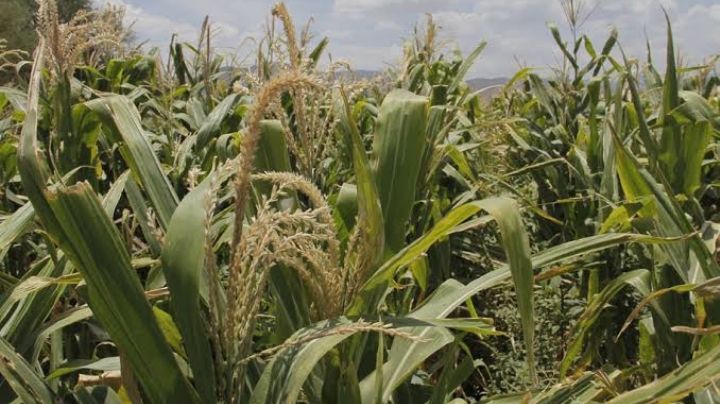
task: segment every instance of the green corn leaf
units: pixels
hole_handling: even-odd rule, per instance
[[[280,121],[274,120],[264,120],[260,121],[261,135],[255,159],[255,167],[258,172],[269,171],[273,171],[288,172],[292,171],[290,159],[286,143],[284,130]],[[260,193],[267,196],[271,190],[271,185],[261,182],[257,182],[253,185]],[[280,204],[280,208],[289,209],[293,207],[295,201],[295,197],[283,198]]]
[[[329,43],[329,37],[323,37],[311,52],[308,56],[308,58],[310,61],[310,67],[316,66],[323,52],[326,48]]]
[[[53,393],[45,382],[40,378],[32,367],[27,362],[23,357],[16,353],[12,346],[5,339],[0,338],[0,354],[3,358],[0,361],[0,374],[7,382],[13,390],[24,403],[36,403],[51,404],[55,402]]]
[[[197,402],[197,395],[182,374],[156,322],[139,281],[131,266],[130,257],[118,232],[90,186],[86,183],[79,183],[70,187],[60,186],[48,189],[38,161],[37,149],[37,95],[40,69],[42,65],[42,50],[38,50],[33,70],[28,105],[28,115],[23,127],[18,154],[18,165],[23,185],[35,209],[36,214],[52,238],[68,256],[87,282],[89,302],[95,316],[107,330],[117,345],[126,355],[148,398],[152,402],[171,400],[179,402]]]
[[[710,122],[711,123],[716,122],[719,112],[713,109],[713,107],[708,100],[704,98],[700,95],[694,92],[688,91],[681,91],[680,96],[683,102],[680,106],[673,111],[671,111],[672,116],[681,124]]]
[[[47,322],[37,333],[37,337],[35,338],[32,359],[33,363],[38,360],[43,345],[52,333],[56,332],[67,326],[89,319],[94,315],[88,306],[81,306],[67,311],[57,318]]]
[[[278,323],[275,337],[284,340],[297,330],[310,323],[308,305],[302,283],[295,272],[282,265],[278,265],[270,271],[270,286],[275,297]],[[270,171],[291,172],[292,168],[284,131],[281,122],[277,120],[264,120],[260,121],[261,129],[261,135],[255,158],[255,166],[258,171]],[[278,200],[278,209],[293,210],[298,205],[297,196],[294,192]],[[271,191],[271,185],[257,180],[253,185],[260,195],[269,196]]]
[[[67,285],[77,283],[81,278],[80,274],[75,273],[72,265],[67,264],[67,259],[60,254],[57,265],[51,261],[42,261],[25,274],[22,279],[5,295],[0,308],[0,318],[6,320],[0,332],[7,340],[15,345],[17,350],[27,357],[37,358],[40,349],[37,344],[33,347],[33,339],[26,336],[36,334],[51,313],[56,303],[63,293]],[[109,214],[114,211],[127,177],[127,171],[115,181],[103,199],[104,210]],[[28,203],[33,214],[32,204]],[[13,302],[20,300],[16,306]]]
[[[659,160],[664,173],[670,183],[677,192],[681,189],[680,180],[683,174],[682,159],[682,153],[677,153],[683,150],[683,137],[679,126],[670,113],[680,105],[678,78],[676,68],[674,47],[672,30],[669,17],[665,11],[667,30],[666,73],[663,85],[663,102],[658,124],[662,127],[662,131],[660,139]]]
[[[125,190],[125,194],[131,208],[140,227],[141,232],[148,244],[153,255],[156,257],[161,254],[161,246],[156,233],[153,230],[150,225],[150,221],[149,208],[140,188],[136,181],[132,177],[128,179]],[[158,286],[164,286],[164,278],[163,280],[163,284]]]
[[[338,212],[343,223],[344,228],[349,231],[355,226],[358,212],[358,202],[357,187],[353,184],[346,183],[342,185],[338,194],[336,202],[334,207]]]
[[[3,86],[0,86],[0,94],[4,95],[7,100],[12,105],[14,109],[24,112],[26,112],[27,98],[27,94],[20,90],[20,89]]]
[[[146,301],[139,281],[131,267],[129,257],[117,231],[101,207],[90,187],[83,182],[74,186],[47,193],[53,215],[63,222],[62,233],[56,236],[61,248],[65,251],[82,274],[88,285],[89,304],[95,316],[107,330],[117,345],[126,355],[145,392],[152,402],[171,399],[180,402],[195,402],[197,397],[178,367]],[[156,374],[163,374],[163,378],[155,378]],[[45,216],[38,211],[42,221]]]
[[[476,60],[487,46],[487,42],[483,41],[477,45],[463,61],[455,75],[454,74],[453,80],[448,89],[448,93],[452,94],[452,93],[456,91],[459,85],[465,81],[465,77],[472,66]]]
[[[214,174],[211,174],[189,193],[180,203],[171,218],[161,256],[165,277],[172,297],[171,302],[175,320],[183,337],[183,341],[193,373],[198,392],[203,401],[212,401],[216,395],[214,389],[215,385],[214,368],[211,351],[202,314],[201,301],[201,279],[205,277],[205,245],[208,235],[206,229],[209,228],[207,210],[208,199],[212,198],[215,191],[211,186]]]
[[[364,304],[369,304],[366,300],[375,295],[371,291],[388,282],[394,275],[396,270],[412,263],[418,256],[426,251],[438,240],[447,236],[452,229],[480,211],[484,210],[491,214],[499,225],[502,236],[503,247],[506,252],[517,292],[519,309],[523,327],[525,344],[528,350],[528,363],[534,380],[534,355],[532,351],[532,344],[534,331],[532,287],[533,281],[533,275],[529,249],[529,242],[518,212],[518,208],[513,200],[506,198],[490,198],[485,200],[467,203],[452,210],[442,219],[426,234],[386,261],[363,286],[363,292],[354,303],[353,307],[356,311]]]
[[[333,320],[327,320],[303,329],[296,332],[290,340],[301,340],[309,337],[309,341],[302,344],[289,346],[277,354],[266,366],[251,396],[250,403],[254,404],[275,403],[295,403],[302,388],[316,364],[334,347],[353,335],[363,330],[352,327],[353,323],[345,317]],[[312,338],[315,334],[319,338]]]
[[[224,119],[233,112],[233,108],[239,96],[236,92],[229,95],[213,109],[204,121],[198,130],[195,146],[197,152],[203,148],[213,137],[219,136]]]
[[[74,395],[79,404],[122,404],[123,402],[117,393],[116,393],[110,386],[95,386],[91,388],[80,388],[75,391]]]
[[[602,62],[606,59],[609,54],[616,44],[617,43],[618,33],[617,29],[613,27],[609,36],[605,43],[601,52],[601,56],[602,60],[599,61],[595,67],[592,75],[597,76],[602,68],[603,64]]]
[[[616,370],[606,374],[604,373],[600,374],[587,372],[576,379],[568,382],[558,384],[544,391],[539,391],[525,392],[493,397],[484,402],[488,404],[508,404],[520,402],[547,404],[584,403],[594,403],[602,399],[607,392],[607,383],[616,381],[623,372]]]
[[[640,200],[649,196],[653,198],[652,203],[647,204],[638,212],[642,216],[653,218],[656,222],[656,228],[654,234],[661,237],[681,237],[687,235],[691,235],[687,241],[682,240],[677,243],[669,243],[662,246],[680,278],[687,282],[688,272],[691,266],[690,262],[689,249],[694,254],[698,261],[706,278],[709,279],[720,275],[720,268],[698,234],[694,234],[694,229],[676,200],[667,194],[668,186],[660,187],[657,179],[641,166],[637,160],[615,136],[616,159],[618,172],[623,190],[631,200]]]
[[[564,378],[569,368],[580,353],[584,342],[588,334],[599,317],[602,311],[617,294],[626,286],[632,286],[643,296],[647,296],[650,292],[650,272],[644,269],[639,269],[631,272],[624,273],[610,281],[601,292],[595,295],[569,334],[572,335],[572,340],[560,365],[560,377]]]
[[[698,392],[711,385],[720,370],[720,344],[700,355],[672,372],[653,382],[633,390],[624,393],[608,401],[608,403],[625,404],[660,402],[678,402],[694,392]]]
[[[91,359],[88,360],[82,359],[71,361],[64,364],[55,370],[46,377],[50,380],[81,370],[108,371],[121,371],[120,358],[116,356],[112,357],[107,357],[95,360]]]
[[[712,131],[710,123],[706,122],[684,126],[683,135],[683,146],[681,152],[682,165],[679,169],[682,174],[678,181],[679,187],[678,191],[683,193],[689,197],[693,197],[696,191],[701,187],[702,173],[702,167],[706,151],[706,147],[712,137]]]
[[[437,384],[434,388],[429,404],[442,404],[447,403],[455,390],[475,371],[476,367],[481,364],[481,360],[474,360],[469,356],[465,356],[455,368],[450,361],[454,361],[456,355],[446,355],[446,362],[443,367],[443,371]]]
[[[651,169],[655,169],[658,159],[659,161],[660,148],[653,135],[645,118],[645,115],[643,111],[644,106],[638,89],[638,85],[634,76],[628,72],[631,71],[628,60],[625,61],[627,72],[625,76],[631,95],[632,103],[637,115],[638,129],[638,133],[647,151]],[[616,96],[620,97],[620,93]]]
[[[374,142],[374,151],[376,159],[375,180],[381,203],[385,229],[385,244],[391,254],[399,251],[405,244],[405,235],[408,221],[415,201],[417,180],[420,173],[421,156],[423,155],[426,144],[426,131],[429,103],[427,99],[404,90],[394,90],[387,95],[380,106]]]
[[[515,287],[524,340],[527,352],[528,364],[532,381],[536,383],[534,351],[533,345],[534,335],[533,292],[533,271],[530,256],[529,240],[519,214],[519,208],[514,200],[506,198],[492,198],[482,203],[482,208],[494,217],[499,226],[502,237],[502,244],[505,251]]]
[[[383,213],[377,186],[373,177],[363,144],[362,140],[345,95],[341,91],[341,103],[336,107],[339,109],[340,125],[351,147],[352,159],[357,185],[358,225],[362,227],[367,234],[372,235],[371,239],[372,245],[370,251],[375,251],[375,255],[371,261],[373,265],[377,265],[383,257],[385,241],[385,227],[383,223]]]
[[[556,43],[560,48],[562,52],[569,62],[570,62],[574,69],[578,70],[578,65],[576,60],[572,53],[567,49],[567,44],[563,41],[561,36],[557,25],[553,23],[549,23],[548,26],[554,39]]]
[[[403,340],[398,338],[394,340],[388,355],[388,359],[383,366],[364,378],[360,385],[362,403],[374,403],[379,388],[382,392],[382,402],[387,402],[392,392],[421,364],[431,355],[454,340],[453,335],[444,328],[424,327],[414,327],[404,331],[420,339],[416,341]],[[454,280],[448,280],[441,285],[422,307],[411,314],[411,318],[423,317],[428,318],[443,318],[450,314],[454,308],[447,305],[452,295],[462,288],[462,284]],[[382,374],[381,389],[378,383],[378,373]]]
[[[135,107],[128,98],[121,96],[110,96],[89,101],[85,103],[87,107],[96,112],[109,131],[114,140],[121,143],[121,153],[134,175],[139,179],[156,211],[158,218],[163,229],[167,229],[173,212],[178,204],[178,199],[168,179],[164,174],[157,158],[141,125],[140,115]]]
[[[444,318],[478,292],[492,288],[511,280],[512,276],[509,267],[506,265],[501,268],[493,271],[464,286],[453,280],[449,280],[442,284],[428,301],[411,315],[411,317],[426,318]],[[546,267],[563,261],[593,253],[622,244],[631,242],[648,243],[669,243],[675,240],[628,233],[615,233],[593,236],[576,240],[552,247],[532,257],[532,267],[537,269]],[[427,357],[448,343],[440,337],[436,329],[422,328],[418,332],[413,334],[425,340],[428,335],[439,339],[429,338],[425,341],[396,341],[391,349],[386,366],[391,360],[404,365],[394,368],[390,366],[384,371],[386,391],[392,392],[397,386],[398,381],[402,381],[401,375],[407,376],[408,372],[413,368],[401,359],[415,358],[423,356],[418,352],[424,352]],[[361,384],[363,402],[372,402],[375,382],[371,374],[364,379]],[[388,387],[388,380],[394,381],[393,387]]]
[[[29,231],[32,227],[34,215],[34,211],[31,203],[27,203],[15,211],[0,223],[0,257],[4,256],[7,250],[18,238]]]
[[[509,266],[506,265],[487,274],[464,286],[453,280],[446,281],[426,304],[412,314],[422,318],[443,318],[480,291],[492,288],[511,280],[512,276]],[[594,236],[576,240],[552,247],[532,257],[531,264],[534,269],[543,268],[573,258],[593,253],[622,244],[631,242],[650,243],[668,243],[676,240],[629,233],[613,233]],[[445,339],[439,338],[425,342],[413,341],[406,346],[401,340],[395,352],[395,356],[412,358],[422,356],[417,352],[422,352],[429,356],[446,344]],[[384,387],[392,392],[396,385],[390,389],[386,381],[391,378],[396,382],[402,381],[401,375],[407,375],[408,367],[403,366],[395,373],[384,371],[385,379]],[[375,379],[369,376],[361,384],[362,395],[367,401],[373,397]],[[422,328],[420,333],[414,335],[427,335],[432,332],[434,337],[439,337],[436,331],[426,328]],[[394,357],[391,350],[389,361]]]

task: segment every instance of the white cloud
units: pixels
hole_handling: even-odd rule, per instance
[[[720,5],[717,4],[713,5],[696,5],[690,8],[690,10],[678,20],[674,28],[676,35],[676,41],[681,51],[696,62],[713,54],[717,54],[720,50]]]
[[[424,20],[426,12],[432,12],[444,30],[443,36],[467,52],[482,40],[488,40],[488,47],[471,72],[471,76],[510,76],[517,67],[516,59],[530,66],[543,67],[554,65],[559,58],[557,48],[546,26],[547,21],[553,21],[564,27],[563,13],[558,0],[286,0],[298,28],[310,17],[314,18],[313,30],[330,38],[329,52],[336,58],[351,59],[357,68],[382,68],[384,63],[396,61],[401,55],[402,38],[411,36],[413,25]],[[611,25],[619,29],[621,45],[629,53],[640,58],[645,57],[645,37],[650,38],[655,54],[663,54],[665,43],[665,27],[661,7],[667,8],[673,22],[677,47],[688,60],[696,60],[720,50],[720,6],[712,0],[587,0],[589,10],[599,3],[593,14],[583,27],[599,48],[606,38]],[[184,40],[194,41],[204,15],[209,14],[214,25],[219,31],[215,38],[216,45],[226,48],[235,48],[248,36],[259,38],[275,0],[108,0],[127,4],[129,17],[136,20],[135,28],[138,39],[148,39],[155,45],[166,45],[171,33],[178,32]],[[569,37],[567,29],[562,29],[565,36]]]
[[[570,37],[559,2],[539,0],[475,0],[473,9],[469,12],[445,11],[436,14],[438,20],[450,37],[454,38],[461,48],[467,51],[482,38],[488,41],[488,46],[484,54],[478,61],[472,74],[485,76],[508,75],[517,67],[516,60],[533,67],[543,68],[556,65],[561,57],[545,23],[552,21],[560,26],[567,41]],[[581,32],[588,34],[598,48],[604,42],[612,26],[618,27],[621,44],[626,52],[639,58],[645,58],[645,38],[649,38],[657,61],[664,51],[666,31],[662,8],[667,8],[673,24],[676,46],[689,61],[697,61],[720,50],[720,5],[701,5],[699,0],[681,2],[674,0],[605,0],[596,5],[587,2],[586,10],[595,10],[581,28]]]
[[[377,69],[389,65],[397,64],[402,56],[402,46],[398,40],[396,45],[382,46],[383,47],[373,46],[365,46],[349,45],[338,47],[334,50],[330,50],[334,60],[341,59],[350,62],[352,67],[356,69]]]
[[[400,7],[407,9],[416,9],[419,7],[427,11],[429,11],[442,3],[437,0],[335,0],[333,7],[336,12],[370,12],[380,10],[385,10]]]
[[[148,12],[141,7],[129,4],[122,0],[107,0],[99,3],[104,4],[108,3],[125,7],[125,24],[132,24],[133,30],[137,32],[141,40],[149,40],[156,43],[169,42],[171,35],[175,33],[184,38],[198,37],[199,30],[196,26],[159,15]]]

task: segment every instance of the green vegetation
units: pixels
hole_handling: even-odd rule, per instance
[[[441,48],[432,18],[406,43],[403,63],[380,78],[359,81],[343,63],[320,64],[328,39],[312,40],[307,28],[297,32],[283,3],[273,7],[273,24],[248,65],[235,65],[213,50],[208,19],[196,44],[172,41],[166,63],[156,49],[146,53],[126,48],[121,9],[86,10],[65,21],[53,0],[44,0],[37,11],[38,44],[32,57],[13,51],[16,41],[0,49],[0,63],[14,78],[0,93],[0,402],[292,403],[599,402],[720,402],[714,380],[720,372],[720,306],[716,303],[720,265],[717,261],[720,103],[715,65],[678,66],[669,20],[664,75],[656,69],[651,55],[643,62],[622,53],[620,35],[613,30],[599,47],[577,29],[578,9],[571,0],[564,3],[573,38],[568,42],[552,24],[549,31],[565,58],[551,78],[526,68],[518,72],[491,101],[465,84],[466,75],[483,51],[484,42],[466,56]]]
[[[36,44],[37,38],[34,27],[34,17],[38,8],[38,3],[34,0],[4,0],[2,4],[2,12],[0,15],[0,37],[7,41],[9,49],[16,49],[26,51],[32,51]],[[68,23],[78,12],[89,11],[91,8],[91,0],[57,0],[58,17],[62,23]]]

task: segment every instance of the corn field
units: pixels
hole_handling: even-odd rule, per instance
[[[127,46],[119,7],[84,11],[62,24],[54,0],[41,0],[37,16],[38,45],[31,55],[0,45],[0,70],[9,79],[0,89],[0,402],[35,403],[590,403],[720,403],[716,380],[720,374],[720,243],[720,86],[714,58],[697,67],[680,64],[668,18],[666,54],[628,55],[622,50],[622,34],[612,30],[598,41],[574,30],[570,40],[552,23],[547,34],[563,57],[550,76],[525,67],[491,95],[466,84],[466,74],[482,60],[483,42],[465,56],[444,46],[431,16],[405,41],[403,62],[374,78],[359,78],[344,61],[324,62],[328,38],[313,38],[307,25],[298,30],[282,2],[270,9],[271,25],[249,59],[240,63],[213,48],[212,22],[206,19],[196,43],[171,40],[168,50],[145,51]],[[565,1],[570,27],[575,28],[573,1]]]

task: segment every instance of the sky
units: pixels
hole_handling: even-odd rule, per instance
[[[441,36],[444,42],[467,53],[483,40],[488,42],[487,47],[470,72],[469,77],[509,77],[520,67],[548,68],[558,64],[560,55],[547,27],[547,22],[556,22],[561,28],[566,26],[559,0],[285,0],[298,28],[312,17],[311,29],[318,39],[328,35],[330,42],[328,52],[334,60],[348,60],[355,69],[381,69],[400,60],[403,39],[411,37],[413,26],[425,20],[425,13],[431,13],[442,29]],[[618,29],[620,42],[627,53],[645,59],[647,37],[656,56],[660,60],[665,46],[665,25],[662,12],[663,6],[667,9],[673,24],[676,46],[685,62],[700,63],[708,56],[720,53],[720,2],[713,0],[585,0],[585,10],[594,10],[581,28],[599,49],[613,26]],[[182,40],[195,41],[205,15],[209,15],[216,32],[215,45],[241,56],[249,51],[247,38],[261,38],[264,25],[268,23],[274,0],[97,0],[126,6],[126,22],[132,22],[138,40],[147,41],[148,46],[167,46],[172,33],[177,33]]]

